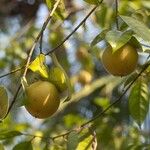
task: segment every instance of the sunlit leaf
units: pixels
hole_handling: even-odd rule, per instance
[[[121,16],[121,17],[128,25],[136,34],[144,40],[146,41],[150,41],[150,29],[142,22],[134,18],[126,16]]]
[[[104,30],[95,37],[91,43],[91,47],[95,46],[95,45],[105,39],[105,35],[108,30],[106,29]]]
[[[65,115],[64,118],[64,122],[67,127],[70,128],[75,125],[79,125],[83,123],[83,122],[86,120],[81,117],[81,116],[73,114],[67,114],[69,115]]]
[[[95,5],[99,4],[101,0],[83,0],[86,2],[90,4],[94,4]]]
[[[6,89],[4,87],[0,86],[0,119],[4,119],[3,118],[6,114],[8,110],[9,102],[8,101],[8,97]]]
[[[107,41],[111,46],[113,50],[113,52],[114,52],[120,48],[124,45],[130,40],[132,36],[132,32],[129,31],[123,32],[115,30],[115,31],[112,30],[106,33],[106,39]]]
[[[24,141],[26,142],[22,142],[14,146],[13,150],[33,150],[32,144],[31,141]]]
[[[48,75],[46,66],[44,65],[45,59],[45,55],[41,54],[39,55],[38,55],[34,61],[29,65],[29,69],[30,69],[34,72],[35,72],[39,73],[42,77],[47,78],[48,78]]]
[[[80,140],[76,149],[77,150],[87,150],[96,149],[97,145],[97,141],[94,140],[96,140],[94,136],[95,135],[90,134],[92,133],[87,130],[89,129],[85,129],[79,134],[81,135],[79,140]],[[93,147],[94,145],[94,149]]]
[[[148,112],[149,106],[149,97],[148,88],[147,84],[143,81],[137,81],[133,87],[130,93],[129,98],[129,110],[132,117],[140,126],[145,119]]]
[[[65,5],[64,0],[61,0],[59,3],[59,4],[56,9],[54,13],[54,16],[58,18],[56,19],[63,19],[61,20],[65,19],[66,15],[67,17],[67,12],[65,8]],[[51,0],[46,0],[46,3],[49,9],[52,9],[54,6],[56,2],[57,1]]]
[[[11,138],[22,135],[22,133],[18,131],[4,131],[6,132],[2,131],[4,132],[0,132],[0,140],[2,140],[6,139]]]
[[[98,105],[100,106],[104,109],[107,108],[110,104],[110,100],[107,98],[97,98],[93,101]]]
[[[75,150],[78,144],[79,140],[78,134],[75,132],[71,132],[68,137],[67,146],[67,150]]]
[[[0,143],[0,150],[5,150],[4,146],[2,146],[4,145]]]
[[[50,82],[51,82],[61,91],[63,91],[67,89],[67,83],[65,75],[59,67],[54,67],[50,69],[49,74],[49,78]]]

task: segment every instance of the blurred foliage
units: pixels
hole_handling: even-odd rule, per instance
[[[78,127],[101,112],[117,99],[140,71],[143,66],[143,62],[147,61],[150,50],[150,46],[146,47],[142,45],[150,45],[149,39],[150,37],[150,0],[119,0],[119,14],[118,18],[120,31],[116,31],[116,25],[115,0],[104,0],[101,4],[87,21],[70,39],[65,42],[63,46],[57,49],[56,54],[59,61],[69,76],[72,83],[72,91],[73,93],[72,100],[66,103],[61,103],[60,107],[56,114],[50,118],[39,120],[27,113],[23,106],[19,107],[23,102],[25,98],[23,90],[21,90],[11,111],[5,120],[0,122],[0,150],[21,150],[25,149],[34,150],[83,150],[87,149],[100,150],[150,150],[150,140],[149,136],[150,132],[150,118],[148,113],[149,99],[149,87],[150,83],[149,72],[149,68],[142,74],[140,82],[138,81],[133,85],[132,90],[123,97],[121,102],[109,109],[105,114],[89,124],[81,130],[75,130],[69,134],[54,139],[49,137],[54,137]],[[11,2],[7,0],[2,0],[0,3],[1,8],[0,13],[0,76],[24,65],[26,61],[30,49],[37,35],[40,31],[43,20],[48,15],[48,11],[55,5],[51,0],[41,1],[30,1],[24,0],[19,1],[15,0]],[[42,48],[42,52],[46,53],[57,46],[76,26],[87,13],[90,8],[99,4],[100,0],[84,0],[76,1],[64,0],[53,17],[43,34]],[[105,71],[101,62],[101,54],[108,44],[115,43],[120,47],[127,42],[131,42],[138,50],[140,57],[137,68],[131,75],[122,78],[118,77],[113,77]],[[53,65],[51,56],[44,56],[44,60],[36,62],[38,64],[31,64],[27,75],[27,79],[30,83],[43,78],[31,70],[36,71],[42,72],[44,77],[48,74],[44,71],[52,69]],[[7,88],[10,103],[11,103],[21,79],[23,71],[23,69],[15,73],[8,75],[0,79],[1,84]],[[40,48],[40,41],[36,46],[31,60],[39,60]],[[87,73],[82,76],[82,81],[79,79],[83,71]],[[41,69],[46,62],[47,68]],[[88,82],[81,82],[87,78]],[[61,94],[62,98],[66,93]]]

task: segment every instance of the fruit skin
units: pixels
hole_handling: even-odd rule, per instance
[[[92,77],[91,73],[85,70],[81,70],[78,77],[78,82],[79,82],[83,85],[90,83],[92,81]]]
[[[52,115],[56,112],[58,108],[60,103],[59,94],[56,88],[52,83],[45,81],[38,81],[32,84],[28,87],[26,88],[27,102],[25,106],[26,110],[33,116],[41,119],[46,118]]]
[[[115,52],[113,54],[112,49],[110,46],[106,48],[102,55],[102,62],[107,71],[111,74],[115,76],[125,76],[129,74],[135,70],[138,60],[138,54],[136,49],[129,44],[125,44],[124,46],[119,49]]]

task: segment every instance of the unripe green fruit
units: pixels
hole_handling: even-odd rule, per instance
[[[27,102],[25,106],[26,110],[33,116],[37,118],[45,118],[49,117],[54,114],[57,110],[59,106],[60,103],[59,94],[56,88],[52,83],[45,81],[38,81],[32,84],[28,87],[26,88]]]
[[[125,44],[124,46],[119,49],[115,52],[113,54],[112,49],[110,46],[106,48],[102,55],[102,62],[107,71],[111,74],[117,76],[125,76],[131,73],[135,70],[138,60],[138,54],[136,49],[129,44]]]

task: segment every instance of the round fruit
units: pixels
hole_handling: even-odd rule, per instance
[[[78,81],[82,84],[84,85],[90,83],[92,79],[92,77],[91,73],[85,70],[81,70],[78,77]]]
[[[59,94],[56,88],[52,83],[45,81],[38,81],[32,84],[28,87],[26,88],[27,102],[25,106],[25,107],[29,113],[33,116],[37,118],[46,118],[50,116],[56,112],[58,108],[60,103]]]
[[[102,62],[107,71],[111,74],[117,76],[124,76],[129,74],[135,70],[138,60],[138,54],[136,49],[129,44],[125,44],[124,46],[119,49],[115,52],[113,54],[112,49],[110,46],[106,48],[107,49],[103,52],[102,57]]]

